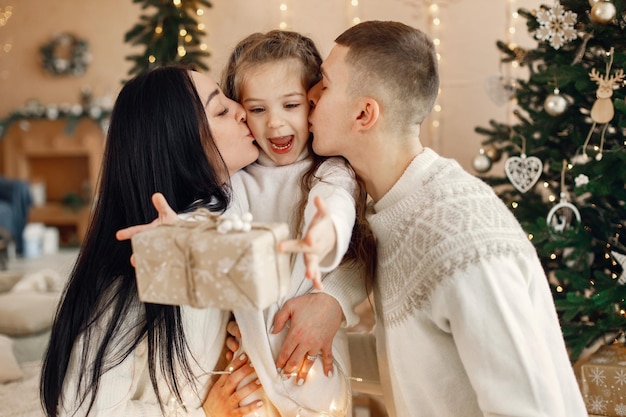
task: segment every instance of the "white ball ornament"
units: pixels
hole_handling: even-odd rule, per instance
[[[552,116],[559,116],[564,113],[567,108],[568,104],[567,99],[558,93],[558,91],[554,91],[556,92],[547,96],[544,102],[544,108],[547,113]]]
[[[588,1],[589,5],[589,6],[593,7],[594,5],[600,1],[603,1],[601,0],[590,0]]]
[[[591,13],[591,18],[594,22],[602,24],[606,24],[610,22],[615,18],[616,14],[616,8],[614,4],[608,1],[598,1],[592,6]]]
[[[473,167],[476,171],[480,173],[484,173],[490,170],[492,166],[492,161],[487,155],[482,152],[474,158],[473,163]]]

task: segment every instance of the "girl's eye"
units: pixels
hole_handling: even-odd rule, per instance
[[[252,113],[260,113],[264,111],[264,108],[258,107],[254,107],[256,108],[250,108],[248,111]]]
[[[290,104],[286,104],[285,107],[289,109],[290,108],[296,108],[300,106],[300,103],[288,103]]]

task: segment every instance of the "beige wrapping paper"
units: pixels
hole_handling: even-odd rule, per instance
[[[213,307],[227,310],[248,308],[264,309],[288,293],[290,278],[290,255],[277,252],[278,243],[288,238],[289,229],[286,223],[251,223],[251,231],[218,231],[219,223],[225,219],[202,210],[194,213],[191,218],[168,225],[161,225],[151,230],[139,233],[131,239],[135,260],[137,285],[139,297],[144,302],[175,305],[187,305],[198,308]]]
[[[590,415],[611,416],[626,416],[626,347],[622,344],[612,344],[601,347],[585,362],[581,366],[581,388],[586,407]]]

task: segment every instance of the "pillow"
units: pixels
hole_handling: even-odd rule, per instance
[[[12,344],[13,346],[13,341],[6,336],[0,334],[0,383],[4,383],[16,380],[22,378],[23,374],[21,369],[13,353]]]
[[[21,336],[39,332],[50,328],[52,324],[60,297],[60,293],[18,292],[11,292],[0,294],[0,333],[6,334],[12,336]]]
[[[15,284],[21,279],[23,274],[21,273],[6,271],[0,271],[0,293],[6,292],[12,289]]]

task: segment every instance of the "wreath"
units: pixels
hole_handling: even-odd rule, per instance
[[[52,41],[44,45],[40,49],[42,61],[44,70],[54,75],[70,75],[79,76],[84,74],[91,59],[91,55],[89,51],[88,42],[69,33],[61,33],[52,39]]]

